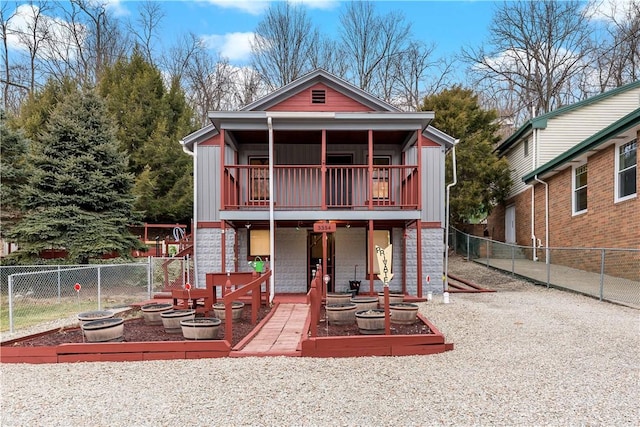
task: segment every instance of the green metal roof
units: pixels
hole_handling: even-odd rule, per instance
[[[533,129],[543,129],[547,127],[548,120],[571,111],[584,107],[610,97],[633,89],[640,88],[640,80],[638,80],[584,100],[573,104],[562,107],[550,112],[531,119],[524,124],[497,147],[495,151],[501,155],[512,146],[518,142],[522,137]]]
[[[638,108],[580,143],[528,174],[521,179],[527,184],[534,180],[535,177],[543,175],[562,165],[610,140],[617,135],[627,130],[636,125],[640,124],[640,108]]]

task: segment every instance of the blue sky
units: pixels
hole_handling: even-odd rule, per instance
[[[269,2],[250,1],[199,0],[201,1],[170,1],[161,3],[167,15],[162,27],[168,40],[172,35],[191,31],[206,38],[214,49],[219,50],[231,59],[232,64],[242,65],[245,61],[247,49],[246,37],[253,32],[264,15],[264,9]],[[486,37],[495,4],[489,1],[376,1],[376,8],[381,14],[394,10],[402,11],[412,26],[414,36],[427,43],[436,43],[438,56],[457,54],[464,45],[476,45]],[[337,37],[340,10],[343,2],[329,0],[325,1],[303,1],[310,17],[319,24],[322,32]],[[125,2],[118,5],[134,15],[135,3]]]

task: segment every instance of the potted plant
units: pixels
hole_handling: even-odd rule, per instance
[[[173,305],[169,303],[151,303],[151,304],[142,305],[141,309],[143,316],[145,324],[150,325],[158,325],[162,324],[162,319],[160,315],[163,312],[169,311],[173,309]]]
[[[384,334],[385,330],[385,313],[383,309],[372,309],[366,310],[358,311],[355,313],[356,321],[361,334]]]
[[[118,341],[122,341],[124,329],[124,319],[120,318],[112,318],[114,317],[90,321],[82,324],[81,326],[84,336],[88,342],[99,342]]]
[[[114,317],[114,313],[110,311],[104,310],[95,310],[97,311],[82,312],[77,315],[78,320],[83,324],[92,321],[105,319]]]
[[[329,324],[336,325],[341,325],[352,324],[355,320],[356,304],[352,303],[347,303],[345,304],[330,304],[325,306],[327,319]]]
[[[184,338],[195,340],[211,340],[217,338],[220,325],[222,322],[220,319],[207,317],[208,318],[194,318],[180,321],[180,324]]]
[[[244,309],[245,303],[238,301],[232,301],[232,320],[236,321],[242,318],[242,314]],[[225,307],[224,303],[220,302],[218,303],[214,303],[212,307],[216,318],[221,320],[225,320],[226,316]]]
[[[163,326],[166,333],[181,333],[182,329],[180,323],[183,320],[195,319],[195,310],[183,309],[181,310],[174,310],[162,312],[160,315],[161,317]]]
[[[390,304],[391,323],[400,324],[413,324],[417,319],[417,314],[419,308],[417,304],[402,302],[404,303],[394,303]]]
[[[390,289],[389,294],[389,302],[390,304],[403,302],[404,298],[404,294],[402,292],[398,291],[391,291]],[[378,302],[380,307],[384,307],[384,291],[380,291],[379,293],[378,291]]]
[[[352,296],[351,292],[347,292],[343,293],[339,292],[328,292],[326,298],[326,305],[342,304],[346,304],[350,303],[350,300]]]
[[[378,308],[378,297],[369,297],[361,296],[359,297],[354,297],[349,300],[357,306],[356,311],[369,310]]]

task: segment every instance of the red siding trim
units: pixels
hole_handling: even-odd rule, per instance
[[[267,110],[268,111],[302,111],[307,112],[318,111],[328,111],[357,112],[374,111],[373,109],[321,83],[319,83],[295,94],[283,101]],[[311,90],[326,90],[326,104],[311,104]]]
[[[422,146],[425,147],[440,147],[440,144],[437,143],[428,138],[423,136],[422,139]]]
[[[440,222],[421,222],[421,228],[426,229],[442,228],[442,223]]]
[[[218,134],[198,144],[198,145],[205,146],[215,146],[220,145],[221,136],[222,135]]]
[[[218,229],[222,227],[222,225],[221,221],[199,221],[197,224],[197,228],[209,228]]]

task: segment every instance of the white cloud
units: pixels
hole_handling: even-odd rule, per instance
[[[336,8],[340,5],[340,1],[336,0],[289,0],[293,3],[297,3],[302,4],[306,6],[311,9],[331,10]]]
[[[590,2],[587,7],[587,16],[594,20],[605,21],[611,21],[612,18],[619,22],[626,18],[626,12],[628,11],[631,4],[631,0],[602,0],[594,2]]]
[[[269,0],[206,0],[206,2],[219,7],[230,9],[235,9],[255,15],[259,15],[267,8],[269,4]]]
[[[207,47],[216,51],[222,56],[226,57],[232,62],[245,62],[249,59],[251,51],[250,43],[254,36],[253,32],[236,32],[220,35],[205,35],[201,37]]]

